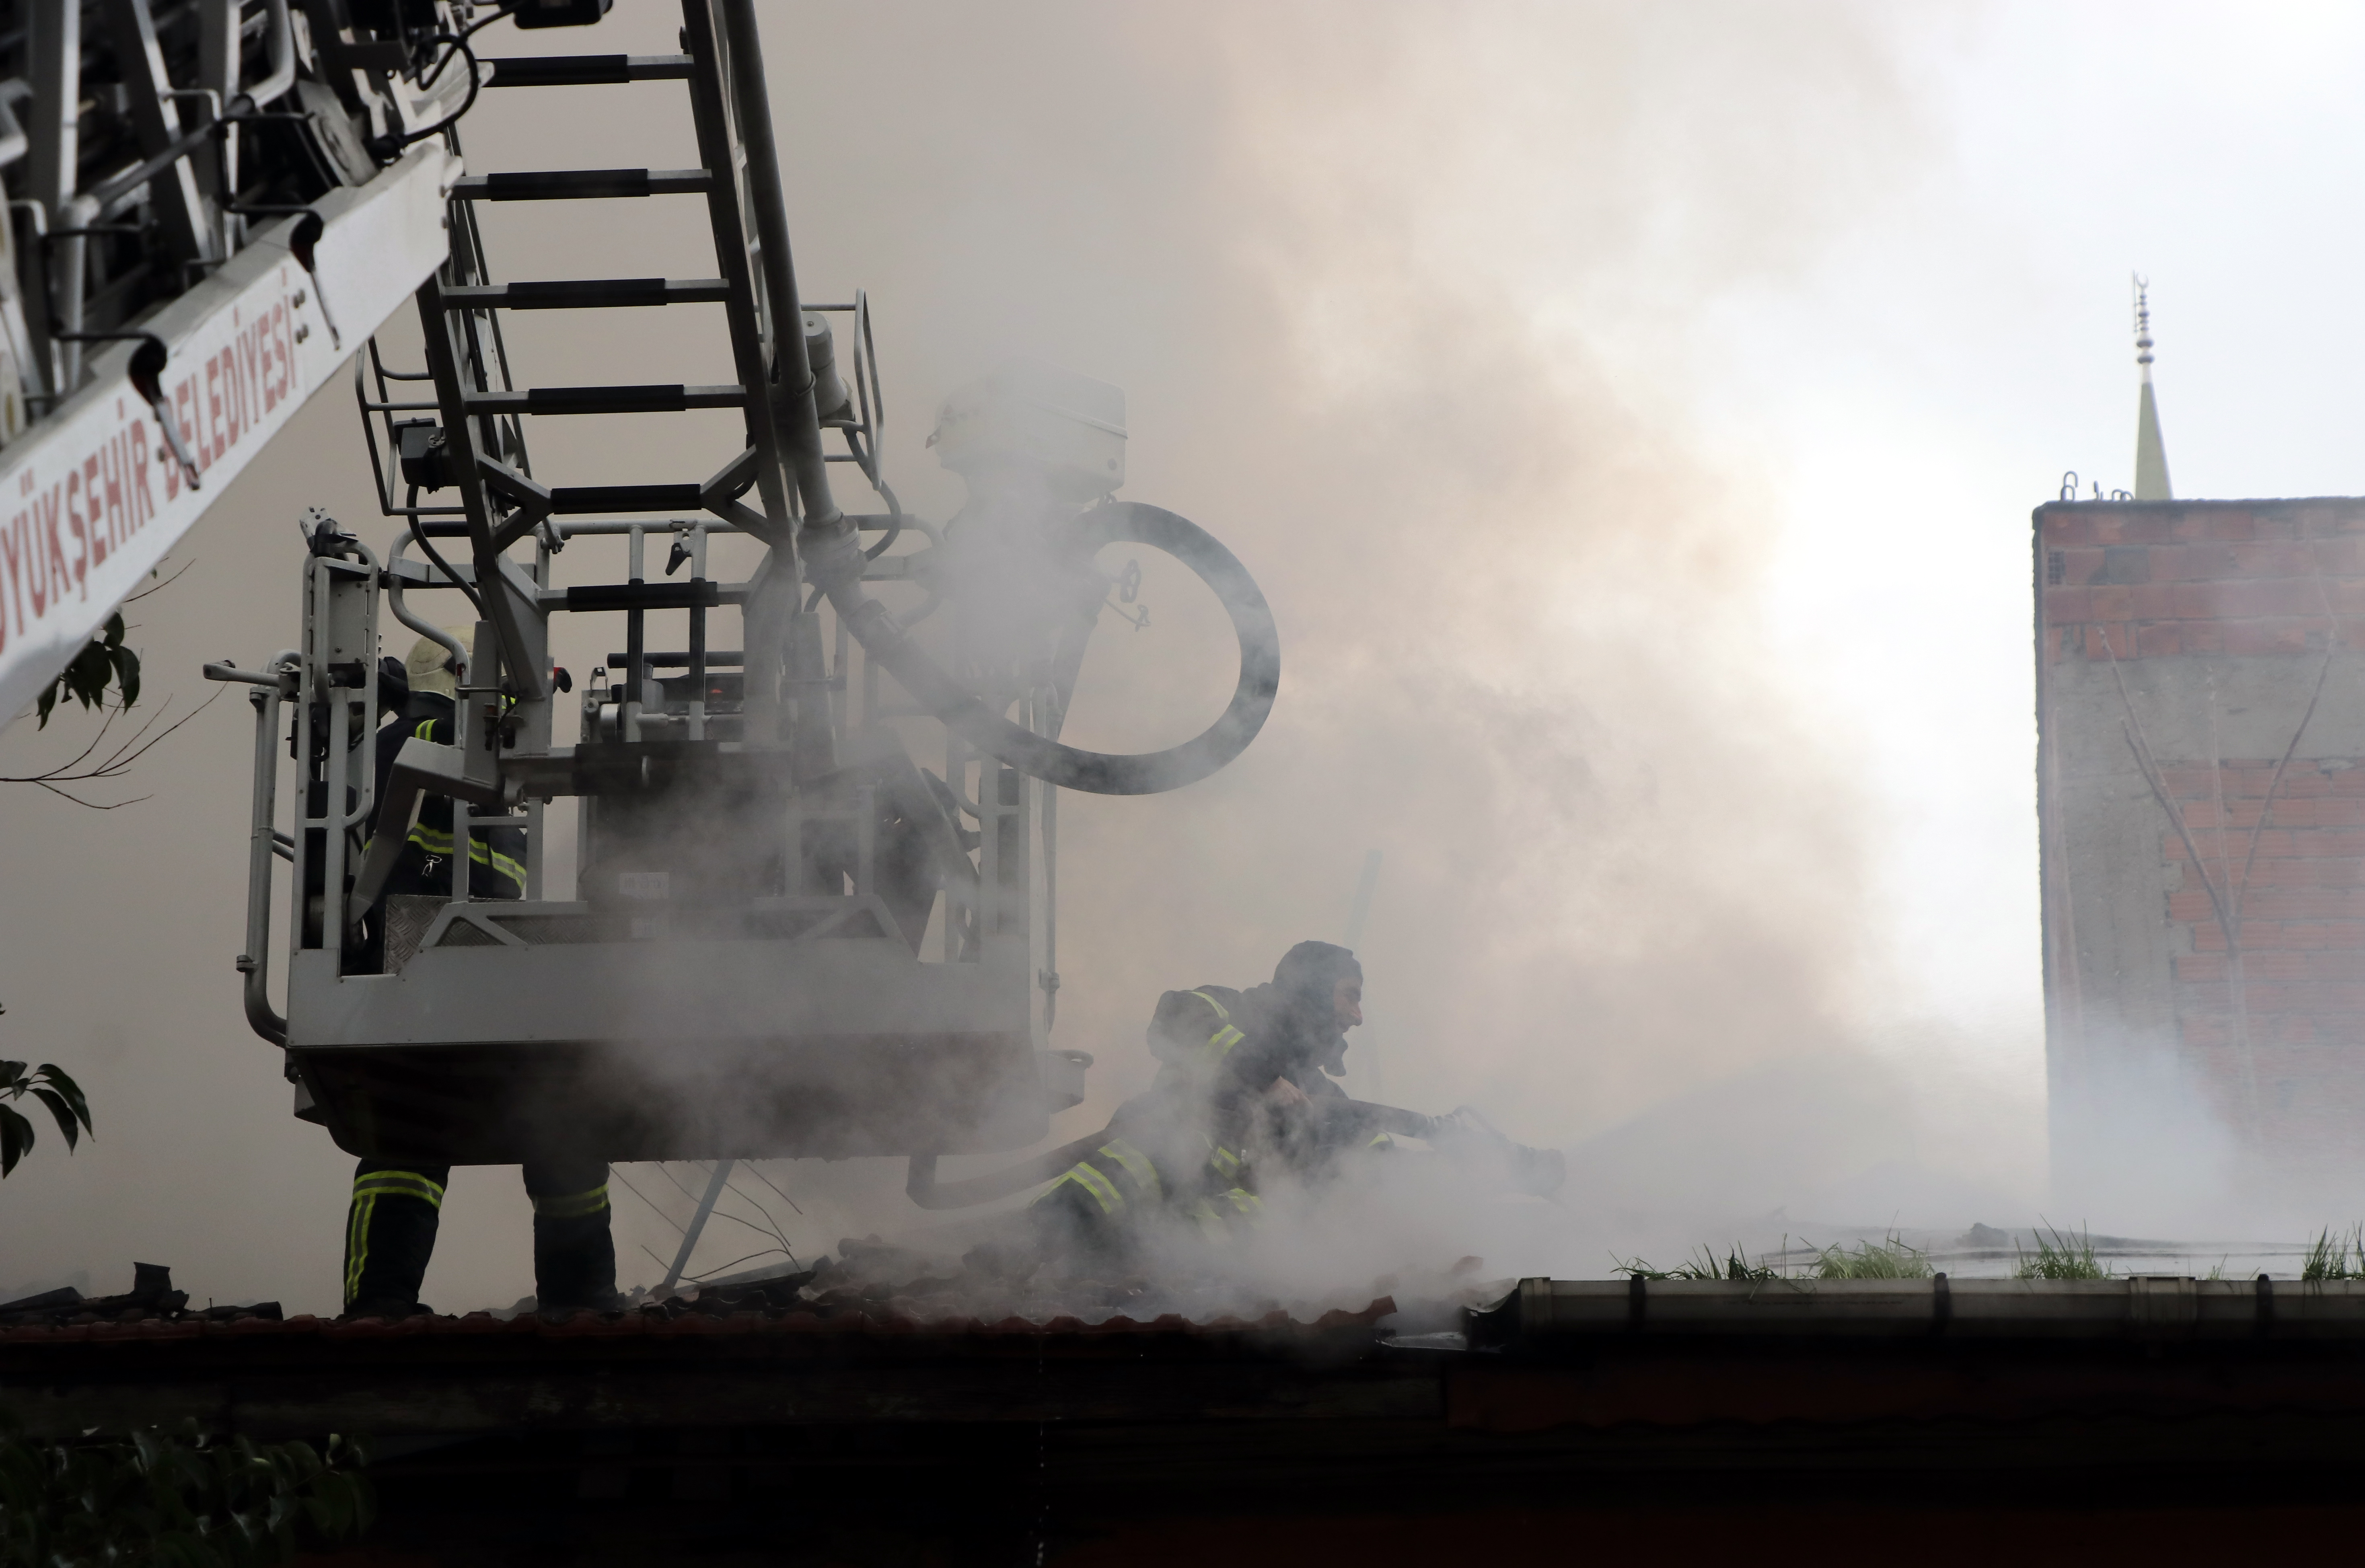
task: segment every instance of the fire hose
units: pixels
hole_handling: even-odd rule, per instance
[[[1193,571],[1222,602],[1238,637],[1240,663],[1237,687],[1224,712],[1200,735],[1163,751],[1140,754],[1097,753],[1067,745],[1010,722],[943,668],[860,586],[863,557],[850,531],[812,542],[805,546],[804,567],[862,647],[937,720],[977,749],[1048,784],[1096,794],[1130,795],[1163,792],[1197,781],[1227,766],[1255,738],[1270,713],[1281,678],[1278,634],[1270,606],[1247,568],[1216,538],[1178,514],[1138,503],[1110,501],[1082,515],[1066,544],[1087,555],[1106,544],[1130,542],[1165,552]]]
[[[1547,1197],[1565,1181],[1564,1159],[1558,1150],[1531,1148],[1513,1143],[1466,1106],[1445,1117],[1370,1103],[1347,1100],[1321,1102],[1308,1109],[1328,1141],[1342,1144],[1362,1143],[1381,1133],[1422,1139],[1458,1164],[1493,1167],[1511,1191]],[[1077,1140],[998,1170],[956,1182],[937,1182],[936,1154],[912,1155],[907,1173],[907,1194],[920,1207],[936,1210],[969,1207],[1007,1197],[1057,1176],[1109,1140],[1124,1123],[1122,1114],[1107,1126]]]

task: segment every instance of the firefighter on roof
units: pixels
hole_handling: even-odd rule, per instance
[[[1301,1191],[1348,1172],[1354,1159],[1394,1149],[1395,1137],[1414,1137],[1468,1173],[1509,1192],[1548,1198],[1565,1180],[1565,1160],[1559,1151],[1517,1146],[1468,1106],[1441,1117],[1353,1100],[1333,1080],[1345,1074],[1346,1030],[1362,1024],[1362,969],[1351,951],[1310,940],[1284,954],[1271,983],[1242,991],[1212,985],[1163,993],[1147,1035],[1160,1069],[1152,1089],[1120,1106],[1107,1129],[1037,1197],[1029,1211],[1044,1250],[1086,1265],[1131,1261],[1161,1226],[1225,1248],[1239,1240],[1266,1213],[1257,1174],[1283,1174]]]
[[[1251,1160],[1277,1162],[1303,1180],[1321,1176],[1352,1148],[1390,1142],[1332,1079],[1344,1073],[1345,1031],[1362,1023],[1362,971],[1351,951],[1310,940],[1288,950],[1270,983],[1243,991],[1213,985],[1163,993],[1148,1031],[1149,1044],[1161,1064],[1154,1087],[1119,1109],[1106,1143],[1077,1162],[1034,1202],[1033,1214],[1052,1247],[1073,1252],[1109,1253],[1138,1243],[1139,1227],[1161,1217],[1185,1222],[1218,1243],[1263,1213]]]

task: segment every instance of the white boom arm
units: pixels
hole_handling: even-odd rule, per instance
[[[320,388],[446,257],[445,197],[462,165],[440,140],[427,140],[362,186],[334,189],[312,206],[324,224],[308,271],[289,246],[304,217],[283,217],[202,282],[136,329],[162,340],[168,355],[161,384],[199,480],[192,485],[130,374],[137,342],[111,342],[93,362],[95,378],[0,455],[0,726],[24,711],[316,389]]]

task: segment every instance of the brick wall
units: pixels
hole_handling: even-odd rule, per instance
[[[2129,1085],[2174,1078],[2263,1163],[2314,1174],[2365,1170],[2365,499],[2246,503],[2062,503],[2035,513],[2041,815],[2048,1018],[2057,1160],[2077,1164],[2082,1141],[2109,1145],[2112,1117],[2143,1114]]]
[[[2365,646],[2365,499],[2281,503],[2061,503],[2040,510],[2043,624],[2057,633],[2047,648],[2051,658],[2198,655],[2283,655],[2323,649],[2332,614],[2345,637]]]
[[[2167,776],[2192,840],[2172,831],[2162,834],[2164,863],[2176,876],[2167,904],[2180,1040],[2225,1114],[2243,1113],[2255,1092],[2263,1136],[2314,1148],[2365,1125],[2365,769],[2347,758],[2292,762],[2266,803],[2274,764],[2257,758],[2223,763],[2214,782],[2206,767],[2173,767]],[[2228,915],[2239,939],[2239,973],[2211,899],[2210,887],[2239,894]],[[2247,1036],[2253,1083],[2244,1080],[2241,1047]],[[2193,869],[2196,849],[2208,876]]]

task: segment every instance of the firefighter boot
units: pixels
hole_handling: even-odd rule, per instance
[[[524,1169],[525,1184],[534,1204],[533,1258],[538,1311],[545,1313],[580,1310],[611,1311],[622,1303],[615,1287],[615,1262],[604,1161],[555,1160],[528,1163]]]
[[[402,1317],[428,1311],[417,1300],[440,1224],[440,1208],[449,1174],[449,1165],[366,1159],[357,1164],[345,1236],[342,1293],[345,1316]]]

